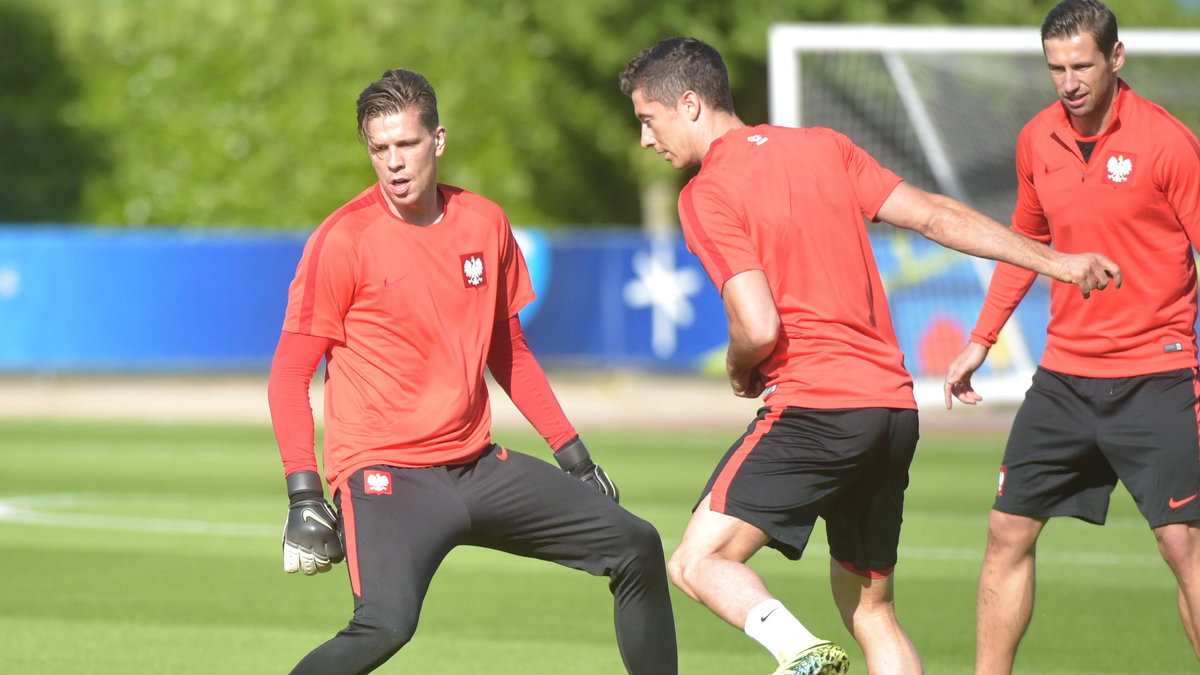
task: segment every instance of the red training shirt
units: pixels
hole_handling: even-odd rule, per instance
[[[1186,127],[1160,107],[1139,96],[1121,80],[1110,127],[1096,137],[1081,137],[1075,132],[1062,105],[1056,101],[1039,113],[1020,132],[1017,149],[1018,198],[1012,221],[1012,230],[1070,253],[1094,251],[1110,257],[1123,268],[1123,286],[1093,293],[1086,301],[1074,285],[1052,283],[1047,343],[1040,365],[1050,370],[1084,377],[1126,377],[1197,366],[1194,328],[1197,316],[1196,277],[1193,248],[1200,235],[1200,143]],[[1035,278],[1035,273],[1001,262],[996,268],[971,341],[990,347]],[[1085,162],[1076,141],[1095,141],[1090,161]]]
[[[326,478],[334,488],[354,470],[376,464],[409,467],[465,463],[475,458],[491,441],[491,417],[484,371],[490,359],[499,381],[555,448],[575,435],[524,342],[516,313],[534,298],[525,263],[503,211],[493,202],[457,187],[437,185],[445,205],[442,219],[428,226],[414,226],[393,215],[376,183],[331,215],[309,238],[290,289],[278,361],[294,353],[286,350],[327,346],[326,361],[324,462]],[[315,468],[311,440],[293,439],[279,445],[286,472]],[[271,396],[278,437],[289,437],[279,426],[292,422],[282,386]],[[298,368],[316,368],[302,357]],[[312,337],[304,340],[287,340],[289,334]]]
[[[825,409],[875,407],[915,408],[911,377],[905,368],[863,218],[875,219],[879,208],[902,180],[841,134],[826,128],[790,128],[762,125],[732,130],[712,143],[702,162],[702,168],[681,193],[678,204],[686,242],[719,290],[730,277],[754,269],[766,274],[781,320],[781,336],[775,349],[760,365],[771,405]]]

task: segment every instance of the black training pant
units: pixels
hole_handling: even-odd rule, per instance
[[[655,528],[590,487],[547,462],[494,445],[470,464],[407,469],[379,465],[355,472],[335,497],[340,512],[355,603],[354,615],[347,627],[308,655],[291,672],[299,674],[327,675],[371,672],[412,639],[425,595],[439,564],[455,546],[474,545],[550,561],[608,578],[614,598],[617,641],[628,673],[639,675],[672,675],[677,672],[676,640],[661,541]]]

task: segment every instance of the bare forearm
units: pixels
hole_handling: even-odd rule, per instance
[[[764,383],[757,367],[771,354],[777,344],[781,321],[777,311],[767,279],[761,270],[752,270],[735,276],[727,281],[721,291],[727,313],[730,339],[727,351],[726,368],[735,394],[744,397],[756,397],[761,393]]]
[[[738,335],[731,325],[731,335],[726,357],[727,369],[731,372],[740,371],[747,371],[755,368],[767,358],[773,350],[775,343],[766,344],[753,342],[744,335]]]
[[[1043,244],[1015,233],[1000,223],[956,200],[939,194],[926,192],[902,182],[885,201],[877,213],[877,217],[899,227],[912,230],[941,245],[975,256],[1008,262],[1062,281],[1071,281],[1061,263],[1063,254]]]
[[[1093,290],[1103,290],[1113,283],[1120,289],[1122,278],[1120,267],[1113,261],[1098,253],[1066,253],[1052,249],[1043,242],[1022,236],[990,218],[951,198],[922,191],[901,182],[876,213],[878,218],[904,228],[913,230],[942,245],[971,255],[1006,262],[1050,277],[1059,281],[1077,285],[1086,299]],[[1050,240],[1047,232],[1045,242]]]
[[[994,220],[952,199],[935,194],[934,199],[937,204],[936,215],[930,219],[928,226],[919,232],[924,236],[942,245],[971,255],[1010,263],[1065,282],[1073,282],[1061,264],[1063,254],[1039,242],[1016,233]]]
[[[758,367],[772,352],[774,344],[752,343],[744,339],[735,339],[731,337],[730,345],[727,351],[726,370],[734,394],[740,397],[754,398],[762,394],[766,385],[764,377]]]

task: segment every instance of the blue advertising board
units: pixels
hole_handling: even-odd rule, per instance
[[[0,368],[7,370],[200,370],[258,368],[267,363],[277,341],[289,280],[304,242],[303,237],[232,231],[214,233],[202,230],[139,230],[61,227],[8,227],[0,228],[0,310]]]
[[[51,226],[0,226],[0,371],[226,371],[267,369],[278,337],[290,282],[308,234],[237,230],[147,229]],[[640,368],[686,371],[721,368],[726,337],[725,313],[719,296],[679,236],[649,237],[639,230],[618,228],[542,231],[520,227],[516,233],[528,263],[538,300],[522,311],[530,346],[547,367]],[[887,289],[898,336],[913,375],[938,374],[962,346],[982,301],[986,275],[966,257],[899,231],[871,237]],[[1036,360],[1043,346],[1048,297],[1044,284],[1038,283],[1017,313],[1016,349],[998,345],[987,367],[1001,368]]]

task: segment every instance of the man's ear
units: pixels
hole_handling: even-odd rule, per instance
[[[1123,43],[1118,40],[1114,45],[1112,56],[1110,60],[1110,66],[1115,74],[1117,72],[1123,67],[1125,56],[1125,51]]]
[[[435,156],[440,157],[444,152],[446,140],[446,132],[444,126],[439,126],[434,133]]]
[[[696,92],[689,90],[682,94],[677,105],[682,114],[690,121],[695,122],[698,118],[703,106],[703,101]]]

